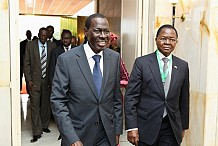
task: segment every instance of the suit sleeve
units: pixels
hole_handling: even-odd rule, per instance
[[[122,112],[123,114],[122,110],[123,112],[122,103],[122,97],[120,89],[120,66],[119,68],[120,64],[120,58],[119,56],[117,63],[117,67],[118,69],[116,77],[115,91],[114,94],[114,110],[116,125],[116,133],[117,135],[122,134],[123,128],[123,121],[122,118],[123,120]]]
[[[126,93],[125,94],[125,107],[124,105],[125,111],[125,116],[126,126],[126,130],[136,128],[138,128],[137,123],[137,103],[139,102],[141,86],[142,78],[142,69],[138,59],[136,59],[135,63],[134,63],[132,71],[130,77]]]
[[[50,82],[51,84],[54,76],[55,68],[55,67],[57,59],[55,55],[55,49],[52,49],[51,54],[49,68],[49,76]]]
[[[31,46],[30,48],[30,43],[27,43],[26,46],[24,58],[23,62],[23,66],[25,78],[26,82],[28,82],[32,80],[31,74],[30,69],[31,71],[31,63],[30,56],[30,52]]]
[[[189,86],[189,68],[187,62],[186,64],[186,68],[185,66],[186,74],[185,79],[182,86],[181,90],[180,103],[180,110],[182,125],[182,129],[185,130],[189,128],[189,99],[190,95]]]
[[[73,143],[74,143],[80,139],[75,131],[74,126],[69,115],[69,110],[67,105],[68,105],[69,100],[66,95],[66,93],[68,90],[69,82],[69,78],[67,66],[65,61],[63,57],[59,56],[57,61],[56,68],[52,85],[51,100],[51,106],[54,117],[56,121],[57,125],[62,137],[64,140],[66,145],[70,145]]]

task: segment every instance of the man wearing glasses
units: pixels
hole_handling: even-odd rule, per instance
[[[131,73],[127,90],[125,94],[125,113],[127,136],[128,141],[134,145],[139,146],[179,146],[186,131],[189,127],[189,72],[188,63],[173,55],[172,52],[176,47],[178,36],[177,30],[172,25],[164,25],[159,28],[155,39],[158,50],[153,53],[140,57],[136,59]]]

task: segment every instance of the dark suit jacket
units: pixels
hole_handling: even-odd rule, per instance
[[[66,53],[61,54],[58,58],[57,62],[52,86],[51,101],[52,109],[54,117],[56,121],[63,140],[63,146],[68,146],[76,141],[81,140],[84,146],[90,146],[94,144],[95,137],[98,130],[98,125],[100,118],[102,122],[111,145],[114,146],[116,145],[115,134],[122,134],[122,105],[120,89],[119,83],[120,81],[120,73],[119,68],[120,58],[119,54],[109,49],[104,49],[103,54],[103,76],[102,85],[101,89],[100,96],[98,97],[93,78],[83,46],[82,45],[70,50]]]
[[[178,143],[181,143],[182,139],[182,130],[188,129],[189,125],[189,74],[188,63],[172,55],[172,69],[171,80],[169,89],[167,97],[165,99],[164,89],[161,78],[156,53],[151,54],[137,58],[135,61],[131,75],[129,81],[128,87],[125,96],[125,103],[126,125],[126,129],[138,128],[140,141],[144,142],[150,145],[154,143],[158,135],[163,117],[164,109],[166,107],[169,119],[175,136]]]
[[[53,49],[52,49],[51,53],[50,57],[51,56],[50,60],[49,69],[50,82],[52,83],[53,78],[55,70],[55,68],[58,56],[63,53],[65,52],[64,48],[62,45],[57,47]],[[77,46],[71,45],[71,49],[75,47]]]
[[[20,69],[23,71],[23,62],[25,51],[26,45],[28,41],[26,38],[25,40],[21,41],[20,44]],[[23,72],[22,72],[22,73],[23,73]]]
[[[53,37],[53,41],[56,45],[56,47],[61,46],[62,45],[60,40],[58,40]]]
[[[38,40],[34,40],[29,42],[28,42],[26,46],[24,61],[24,73],[26,81],[26,82],[33,81],[34,85],[35,83],[36,88],[33,89],[40,91],[41,77],[41,66],[39,50],[38,44]],[[49,42],[47,42],[47,53],[46,74],[47,74],[46,79],[47,81],[45,82],[49,83],[49,77],[48,66],[50,62],[50,56],[51,50],[55,47],[56,47],[55,43]]]

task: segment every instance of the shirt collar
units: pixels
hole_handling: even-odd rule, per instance
[[[39,41],[41,40],[38,40],[38,44],[40,48],[41,46],[45,46],[46,49],[47,47],[47,43],[46,41],[44,45]]]
[[[48,37],[48,41],[49,39],[52,43],[54,38],[53,36],[50,40]]]
[[[89,59],[93,57],[91,56],[98,55],[103,56],[103,51],[102,51],[99,53],[98,54],[94,53],[90,46],[88,45],[88,41],[85,45],[84,43],[84,49],[88,60]]]
[[[71,49],[71,45],[67,46],[67,47],[65,46],[63,46],[65,50],[66,49],[68,46],[68,51],[69,50]]]
[[[171,54],[168,56],[167,57],[162,54],[158,49],[157,52],[158,54],[159,52],[160,60],[162,60],[164,58],[168,58],[170,60],[172,56],[172,54]]]

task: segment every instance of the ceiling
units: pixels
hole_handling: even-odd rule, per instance
[[[71,16],[73,15],[88,4],[94,0],[19,0],[19,11],[20,15],[40,15],[57,16]]]

